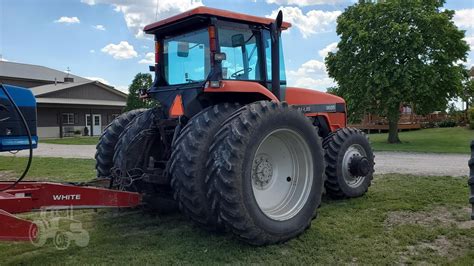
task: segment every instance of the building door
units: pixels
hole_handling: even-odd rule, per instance
[[[92,115],[93,121],[91,121],[90,114],[86,114],[86,126],[89,130],[89,135],[91,135],[91,122],[93,122],[93,131],[92,131],[94,136],[100,136],[102,133],[101,114],[94,114]]]

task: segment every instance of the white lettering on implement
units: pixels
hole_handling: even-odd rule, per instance
[[[81,195],[79,194],[73,194],[71,195],[53,195],[53,200],[57,201],[72,200],[79,200],[81,199]]]

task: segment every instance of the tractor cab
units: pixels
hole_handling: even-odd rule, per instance
[[[179,93],[185,101],[191,101],[201,92],[207,89],[216,92],[225,87],[237,86],[239,81],[254,83],[258,85],[260,90],[264,88],[267,94],[273,94],[274,98],[280,98],[280,87],[286,85],[285,69],[280,39],[280,31],[290,28],[291,24],[282,21],[281,14],[277,20],[247,15],[205,7],[200,7],[152,24],[145,27],[144,31],[149,34],[153,34],[155,38],[155,65],[149,68],[155,72],[155,80],[153,86],[148,92],[152,97],[157,99],[166,106],[170,106],[172,102],[166,102],[167,97],[175,98],[168,91],[189,91],[185,93]],[[242,90],[246,86],[240,86]],[[188,90],[199,90],[192,92]]]

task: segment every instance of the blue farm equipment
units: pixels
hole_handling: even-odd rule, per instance
[[[3,87],[0,91],[0,152],[22,150],[30,148],[28,129],[30,130],[32,148],[36,148],[38,140],[36,130],[37,115],[36,114],[36,101],[34,96],[30,90],[18,87],[7,85],[0,85]],[[22,114],[29,129],[26,128],[22,119]],[[16,110],[17,107],[21,112],[21,113]]]

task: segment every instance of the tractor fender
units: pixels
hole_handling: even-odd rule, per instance
[[[240,81],[236,80],[234,81],[230,80],[221,81],[221,86],[218,88],[212,88],[208,87],[204,89],[205,94],[209,93],[247,93],[256,94],[260,96],[261,100],[266,99],[275,102],[279,102],[278,98],[269,90],[267,88],[256,82],[246,81]]]

